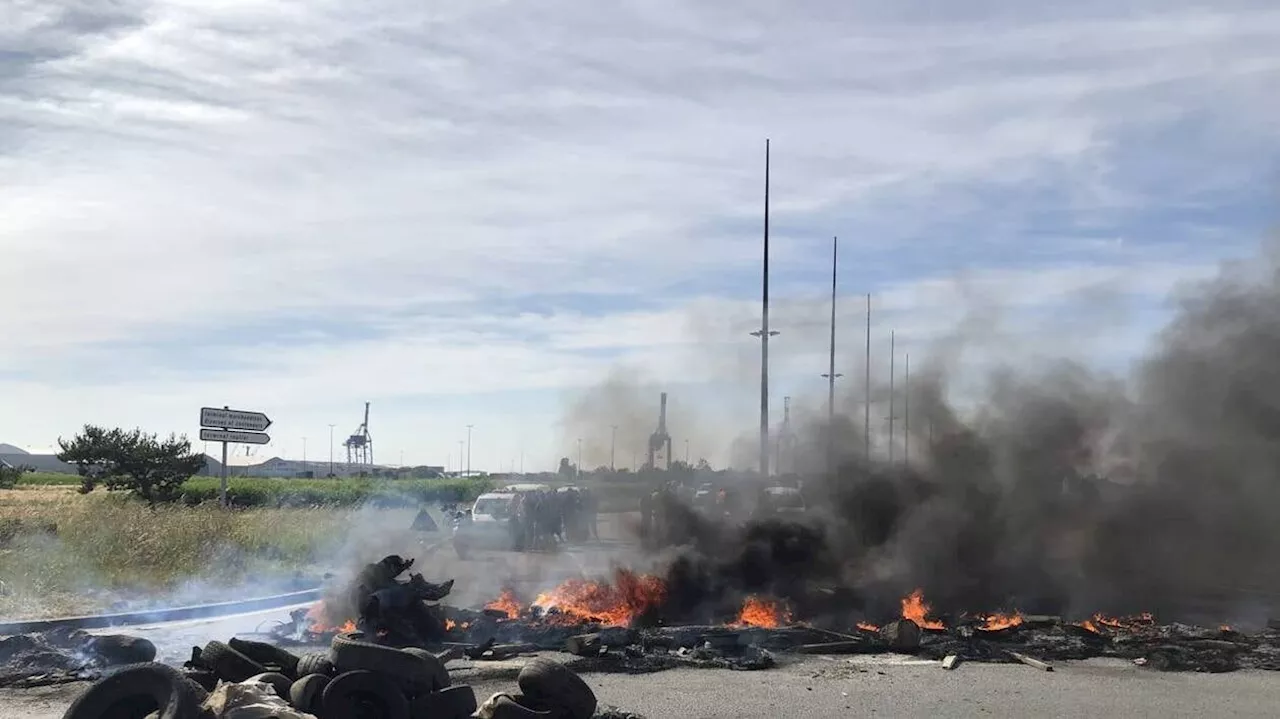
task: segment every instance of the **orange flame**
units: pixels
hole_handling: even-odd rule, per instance
[[[504,588],[498,598],[486,604],[485,609],[501,611],[506,613],[508,619],[515,619],[519,617],[521,613],[521,604],[511,589]]]
[[[626,626],[635,618],[661,604],[667,594],[665,584],[659,576],[639,575],[628,570],[618,569],[612,584],[578,579],[568,579],[550,591],[538,595],[532,605],[545,611],[556,610],[569,621],[596,621],[609,626]]]
[[[1016,612],[1012,614],[996,614],[986,615],[981,617],[985,624],[980,628],[989,631],[999,630],[1017,626],[1023,623],[1023,618],[1020,613]]]
[[[737,621],[731,626],[742,627],[752,626],[763,628],[776,628],[792,622],[791,612],[781,603],[771,600],[750,596],[745,600]]]
[[[1100,613],[1096,613],[1092,618],[1078,623],[1077,625],[1097,633],[1105,632],[1104,628],[1113,629],[1134,629],[1144,625],[1154,624],[1155,619],[1153,614],[1149,612],[1144,612],[1135,616],[1122,618],[1114,617],[1107,617]]]
[[[1225,632],[1229,632],[1233,631],[1231,626],[1227,624],[1223,624],[1219,626],[1219,630]]]
[[[913,621],[922,628],[931,629],[945,629],[944,623],[937,621],[930,621],[927,617],[931,607],[924,600],[922,589],[916,589],[909,595],[901,600],[901,613],[903,618]]]
[[[455,621],[451,619],[445,619],[444,625],[445,631],[452,631],[458,625]]]
[[[347,618],[342,624],[338,624],[336,620],[330,619],[327,614],[324,602],[317,602],[308,611],[306,615],[308,622],[307,631],[314,634],[343,633],[357,632],[356,622]]]
[[[873,632],[879,632],[880,627],[870,623],[863,621],[865,622],[858,622],[856,625],[857,628],[861,630]]]

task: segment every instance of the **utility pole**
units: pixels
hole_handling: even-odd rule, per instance
[[[463,477],[463,468],[464,446],[465,440],[458,440],[459,448],[459,475]]]
[[[894,389],[895,369],[894,363],[895,359],[895,333],[891,330],[891,346],[890,369],[889,396],[889,463],[891,467],[894,461],[894,449],[895,399]]]
[[[684,439],[685,447],[685,461],[686,467],[689,467],[690,456],[689,447],[689,439]]]
[[[828,380],[828,412],[827,435],[827,462],[828,472],[833,472],[835,460],[834,439],[834,417],[835,383],[836,378],[844,376],[835,372],[835,356],[836,322],[838,237],[833,237],[831,300],[830,338],[829,347],[829,366],[828,373],[821,375]]]
[[[332,478],[334,475],[334,437],[333,435],[335,424],[329,424],[329,468],[328,475]]]
[[[910,390],[910,354],[906,353],[904,359],[904,450],[903,457],[904,465],[908,465],[910,461],[910,425],[909,421],[910,417],[910,403],[911,399]]]
[[[869,292],[866,297],[866,343],[864,399],[864,446],[865,456],[869,461],[871,454],[871,437],[870,433],[871,403],[871,296]]]
[[[471,445],[472,429],[474,425],[468,424],[467,427],[466,454],[466,473],[469,478],[471,475]]]
[[[304,475],[307,470],[307,437],[302,437],[302,467]]]
[[[577,438],[577,455],[576,478],[581,479],[582,448],[582,438]]]
[[[616,424],[611,426],[610,462],[610,471],[615,473],[616,469],[615,463],[616,447],[616,434],[618,427]]]
[[[770,180],[770,139],[766,139],[764,214],[762,290],[762,320],[761,329],[750,334],[761,339],[761,381],[759,469],[762,476],[768,476],[770,467],[769,462],[768,368],[768,346],[769,338],[780,333],[769,330],[769,202]]]

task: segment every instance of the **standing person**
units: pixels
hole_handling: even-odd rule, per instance
[[[581,493],[581,510],[587,535],[593,540],[598,541],[598,505],[595,495],[588,490],[583,489]]]
[[[641,523],[641,536],[644,541],[649,541],[652,535],[653,529],[653,520],[654,506],[652,493],[648,492],[644,492],[641,496],[640,501]]]

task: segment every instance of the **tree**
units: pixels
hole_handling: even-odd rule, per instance
[[[11,489],[16,485],[22,474],[35,471],[33,467],[21,465],[15,467],[0,463],[0,489]]]
[[[59,460],[76,465],[81,479],[80,493],[89,493],[101,482],[110,491],[125,490],[143,499],[153,508],[157,503],[175,499],[182,484],[205,466],[205,456],[191,452],[191,444],[186,438],[172,435],[163,440],[139,430],[108,429],[86,424],[81,432],[69,441],[59,440]]]

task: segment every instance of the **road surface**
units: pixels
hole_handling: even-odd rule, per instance
[[[964,664],[955,671],[943,671],[937,663],[894,657],[857,658],[810,656],[787,660],[777,669],[755,672],[702,669],[681,669],[646,675],[584,674],[601,702],[654,719],[773,719],[786,716],[1007,718],[1044,717],[1274,717],[1280,674],[1248,671],[1225,674],[1163,674],[1123,662],[1098,660],[1056,664],[1052,674],[1017,665]],[[17,692],[0,689],[0,719],[57,719],[83,685]],[[496,691],[515,691],[512,666],[488,667],[462,663],[449,665],[455,682],[473,685],[481,700]]]

